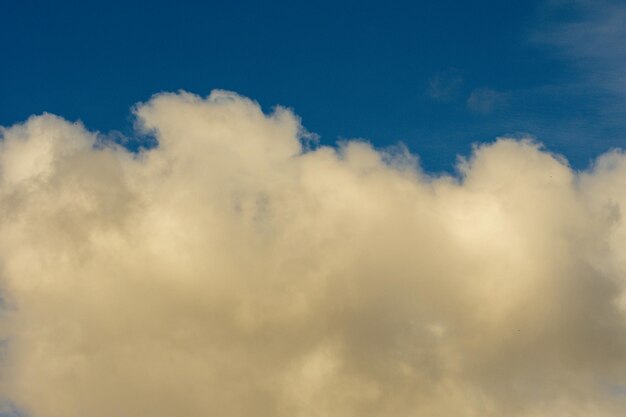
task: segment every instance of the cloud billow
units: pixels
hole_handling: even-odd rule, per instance
[[[621,416],[626,405],[626,281],[626,228],[621,211],[625,204],[626,157],[618,150],[605,154],[586,172],[573,172],[564,160],[530,140],[501,139],[475,148],[470,158],[459,162],[459,176],[428,176],[409,153],[377,151],[364,142],[348,141],[339,146],[302,150],[300,120],[283,107],[266,116],[255,102],[232,93],[215,91],[206,99],[188,93],[160,94],[135,108],[138,128],[157,139],[157,147],[134,154],[113,144],[103,144],[83,126],[52,115],[37,116],[0,132],[0,286],[3,295],[2,338],[7,342],[1,361],[0,392],[5,409],[14,406],[31,417],[328,416]]]

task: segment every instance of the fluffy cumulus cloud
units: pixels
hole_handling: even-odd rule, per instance
[[[0,414],[16,410],[30,417],[198,417],[203,416],[280,417],[517,416],[522,417],[623,416],[626,405],[626,219],[626,155],[616,151],[605,154],[586,172],[573,172],[564,160],[532,141],[503,139],[475,148],[472,155],[459,163],[459,175],[430,176],[421,172],[414,157],[404,151],[382,152],[363,142],[349,141],[334,148],[303,149],[301,123],[291,111],[280,108],[266,116],[255,102],[231,93],[215,92],[205,99],[189,94],[161,94],[135,108],[139,129],[157,138],[158,147],[135,154],[103,141],[80,124],[46,114],[2,130],[0,145],[0,281],[2,298]]]

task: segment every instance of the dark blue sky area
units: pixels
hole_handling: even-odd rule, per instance
[[[131,135],[130,107],[158,92],[184,89],[204,96],[216,88],[235,91],[259,101],[268,112],[276,103],[293,108],[307,129],[320,135],[322,143],[333,143],[339,138],[365,137],[379,147],[402,141],[420,155],[427,170],[450,170],[457,153],[468,154],[472,142],[492,140],[499,135],[531,133],[551,149],[565,154],[576,167],[586,167],[590,158],[612,147],[625,145],[623,133],[626,84],[620,76],[626,53],[611,46],[626,41],[626,37],[613,17],[625,10],[624,3],[573,1],[454,1],[405,2],[331,1],[219,2],[57,2],[3,1],[0,17],[0,123],[5,126],[45,111],[73,120],[81,119],[89,128],[106,132],[115,129]],[[619,29],[610,31],[598,30],[613,25]]]

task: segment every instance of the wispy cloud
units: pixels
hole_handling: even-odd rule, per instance
[[[592,1],[586,0],[574,0],[570,1],[550,1],[544,10],[544,23],[532,36],[533,41],[553,47],[554,52],[578,70],[579,81],[576,86],[579,89],[587,89],[590,94],[603,97],[602,109],[607,115],[616,114],[622,115],[626,113],[626,3],[607,0]]]
[[[430,98],[437,101],[448,101],[454,97],[463,83],[463,77],[460,71],[453,69],[449,69],[435,75],[429,80],[428,85],[427,93]]]
[[[484,88],[478,88],[473,90],[467,100],[467,107],[471,110],[478,113],[487,114],[491,113],[502,106],[506,103],[506,94],[492,89],[482,87]]]

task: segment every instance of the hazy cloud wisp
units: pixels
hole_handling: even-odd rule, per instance
[[[460,71],[454,69],[450,69],[439,73],[429,79],[427,93],[430,98],[436,101],[444,102],[452,99],[457,94],[459,89],[463,83],[463,77]]]
[[[469,109],[477,113],[488,114],[496,110],[505,104],[506,100],[506,94],[489,88],[477,88],[472,91],[467,100],[467,105]]]

